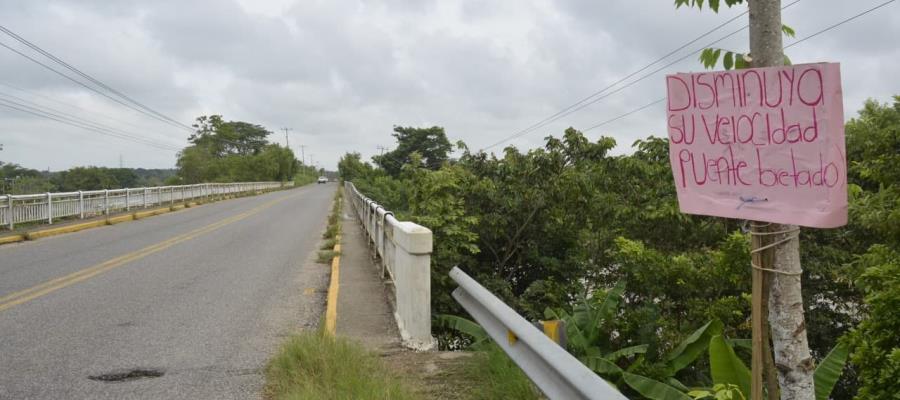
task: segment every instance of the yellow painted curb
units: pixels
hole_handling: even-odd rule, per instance
[[[107,220],[99,220],[83,223],[70,225],[56,228],[46,229],[25,233],[25,238],[28,240],[34,240],[40,238],[79,231],[87,229],[107,225]]]
[[[336,332],[337,306],[339,287],[339,274],[340,256],[336,255],[332,261],[330,282],[327,295],[327,300],[325,322],[325,330],[327,334],[334,336]],[[340,244],[335,244],[334,249],[336,253],[340,251]]]
[[[170,207],[170,210],[173,211],[177,211],[185,208],[185,205],[183,204],[178,204],[180,205],[175,205]]]
[[[134,215],[135,219],[139,219],[147,217],[153,216],[170,212],[170,208],[158,208],[160,209],[148,210],[149,211],[135,212]]]
[[[125,214],[127,215],[123,215],[115,217],[107,218],[107,223],[110,225],[123,222],[135,220],[135,215],[133,214]]]
[[[9,243],[20,242],[26,240],[25,236],[23,235],[10,235],[8,236],[0,237],[0,244],[5,244]]]

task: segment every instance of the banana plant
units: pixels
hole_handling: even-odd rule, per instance
[[[718,321],[711,321],[698,329],[686,338],[662,358],[660,368],[664,377],[662,381],[636,373],[647,361],[644,357],[649,345],[643,344],[612,350],[609,339],[613,321],[625,290],[625,284],[621,282],[608,290],[601,301],[583,298],[573,308],[572,315],[562,310],[546,309],[545,318],[565,320],[568,338],[568,350],[593,371],[620,387],[625,385],[647,398],[657,400],[691,400],[686,394],[688,388],[676,379],[675,375],[694,361],[706,350],[711,337],[722,333],[723,325]],[[623,360],[636,355],[635,360],[626,368],[621,367]]]
[[[737,385],[744,396],[749,396],[751,381],[751,372],[733,350],[732,343],[720,335],[716,335],[710,340],[709,349],[711,374],[714,384]],[[827,400],[839,378],[848,357],[849,349],[845,343],[838,343],[818,366],[814,373],[815,395],[817,400]]]
[[[477,323],[468,319],[453,315],[444,314],[436,316],[434,320],[434,324],[439,327],[448,328],[467,335],[473,342],[467,347],[471,350],[484,350],[490,342],[490,338],[486,331]]]

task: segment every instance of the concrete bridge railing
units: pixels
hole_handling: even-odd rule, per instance
[[[383,278],[387,278],[392,283],[395,301],[395,317],[404,346],[419,350],[430,350],[437,344],[431,334],[431,313],[430,266],[433,241],[432,232],[427,228],[411,222],[398,221],[392,212],[360,193],[351,182],[345,182],[345,193],[353,208],[377,256],[381,261]]]

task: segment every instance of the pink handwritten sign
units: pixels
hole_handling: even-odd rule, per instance
[[[717,216],[825,228],[843,226],[847,221],[847,167],[839,63],[819,63],[780,67],[697,73],[680,73],[667,76],[667,125],[670,147],[670,161],[675,181],[680,209],[685,213]]]

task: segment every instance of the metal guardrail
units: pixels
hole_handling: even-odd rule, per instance
[[[459,286],[451,295],[487,332],[491,337],[542,391],[549,399],[603,399],[626,400],[627,398],[521,316],[472,278],[458,268],[453,268],[450,272],[450,276]]]
[[[0,222],[3,228],[14,230],[15,224],[43,221],[51,225],[55,219],[67,217],[77,217],[83,219],[90,216],[105,215],[116,212],[175,203],[221,195],[279,188],[286,186],[293,186],[293,182],[242,182],[240,183],[206,183],[202,184],[103,190],[0,196]]]
[[[392,212],[360,193],[351,182],[345,182],[345,192],[377,256],[381,259],[382,271],[382,278],[388,277],[393,286],[395,302],[395,317],[404,345],[417,350],[431,350],[437,345],[431,334],[431,324],[430,257],[432,250],[432,232],[426,228],[411,222],[398,221]]]

